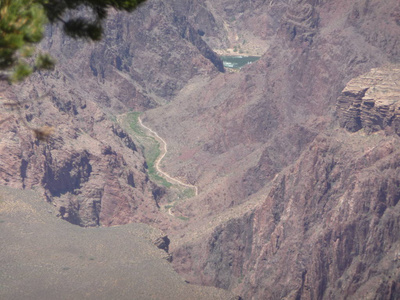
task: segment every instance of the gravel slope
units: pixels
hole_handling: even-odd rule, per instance
[[[105,228],[84,228],[72,225],[56,217],[56,210],[41,199],[32,191],[23,191],[0,187],[0,299],[153,299],[229,299],[234,298],[225,291],[212,288],[195,286],[186,283],[172,268],[166,260],[167,254],[153,245],[153,240],[161,234],[158,230],[142,224],[134,224]]]

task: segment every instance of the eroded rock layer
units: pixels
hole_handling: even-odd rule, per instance
[[[49,28],[49,39],[42,45],[60,60],[55,73],[40,73],[24,84],[4,93],[4,98],[21,101],[24,109],[21,117],[2,110],[1,133],[1,183],[21,188],[37,188],[59,207],[60,214],[71,222],[86,226],[123,224],[140,221],[167,227],[175,268],[191,282],[221,287],[239,292],[245,299],[396,299],[399,294],[399,179],[398,68],[400,48],[400,3],[396,0],[326,1],[322,0],[170,1],[151,0],[131,17],[114,12],[107,24],[105,41],[96,45],[82,45],[61,35],[56,28]],[[163,170],[183,181],[197,186],[199,193],[195,198],[174,200],[173,215],[158,212],[157,201],[164,191],[148,181],[141,149],[117,124],[116,115],[131,110],[147,110],[143,117],[144,123],[156,131],[168,144],[168,154],[163,161]],[[246,51],[262,55],[261,59],[235,73],[222,73],[221,63],[210,47],[221,53]],[[22,122],[22,117],[32,126],[55,125],[57,131],[48,144],[37,142]],[[47,94],[45,101],[29,101]],[[333,116],[336,107],[338,118]]]
[[[224,71],[221,60],[202,39],[183,15],[173,10],[169,4],[161,1],[149,1],[131,15],[112,11],[105,25],[104,39],[100,43],[94,44],[66,37],[57,26],[48,26],[46,37],[40,46],[58,60],[54,72],[38,72],[25,82],[10,88],[2,87],[2,94],[5,106],[2,107],[0,120],[7,120],[1,123],[1,165],[0,184],[21,188],[38,188],[45,194],[47,199],[59,208],[60,216],[71,222],[82,226],[113,225],[134,222],[162,222],[164,217],[159,214],[158,202],[165,190],[149,181],[142,151],[119,125],[117,115],[133,110],[146,110],[168,102],[192,78],[198,76],[213,76]],[[36,141],[31,130],[44,126],[55,127],[48,143]],[[20,108],[11,112],[10,107]]]
[[[366,134],[362,131],[352,132],[339,128],[331,128],[318,135],[306,148],[297,160],[272,180],[271,188],[263,190],[266,195],[260,194],[254,207],[244,205],[220,215],[219,225],[213,228],[211,219],[207,230],[205,226],[191,240],[187,239],[174,250],[174,263],[177,269],[193,281],[234,290],[247,299],[396,299],[400,294],[400,204],[400,164],[400,139],[393,129],[375,128],[375,134]],[[398,76],[397,65],[373,71],[349,82],[344,91],[345,96],[351,90],[353,95],[366,90],[366,82],[370,88],[379,82],[379,86],[384,85],[383,74]],[[384,103],[390,102],[396,92],[378,93],[375,98]],[[343,94],[338,100],[339,106],[343,104]],[[363,84],[359,84],[361,78],[368,78]]]
[[[349,83],[343,91],[338,101],[337,109],[340,125],[350,131],[355,132],[361,129],[368,133],[375,132],[386,128],[392,126],[396,133],[400,135],[400,115],[400,69],[395,66],[391,66],[381,69],[373,69],[368,73],[352,80]]]
[[[148,179],[146,172],[142,153],[128,135],[114,122],[110,121],[97,105],[91,101],[73,96],[63,101],[54,96],[49,96],[34,103],[28,102],[21,107],[21,115],[11,111],[2,111],[0,119],[5,120],[0,126],[2,137],[0,144],[0,179],[3,184],[16,188],[39,189],[48,200],[58,207],[60,216],[72,223],[84,226],[111,225],[137,221],[149,223],[158,214],[156,188]],[[47,142],[36,139],[31,128],[27,128],[27,124],[35,130],[46,124],[54,125],[54,131]],[[15,104],[16,95],[1,99],[6,103]]]

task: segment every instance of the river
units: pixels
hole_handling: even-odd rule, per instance
[[[261,57],[257,56],[245,56],[240,55],[236,56],[221,56],[222,62],[223,60],[224,67],[229,68],[235,69],[239,69],[248,64],[252,63],[256,61]]]

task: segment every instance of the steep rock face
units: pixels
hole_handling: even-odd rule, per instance
[[[84,226],[111,225],[136,221],[151,222],[158,213],[156,197],[153,192],[157,189],[148,179],[144,165],[143,156],[134,143],[116,123],[111,121],[94,102],[72,94],[61,100],[54,91],[42,99],[25,102],[18,115],[2,107],[0,120],[5,120],[1,125],[0,159],[1,171],[0,178],[1,184],[19,188],[38,189],[58,208],[60,216],[72,223]],[[24,101],[38,95],[43,95],[46,88],[39,84],[35,88],[34,94],[28,95],[29,87],[22,86],[17,95],[10,92],[3,94],[3,102],[15,104],[17,100]],[[56,129],[47,142],[36,140],[32,131],[25,124],[35,128],[51,124]]]
[[[400,239],[400,205],[399,176],[400,142],[397,135],[386,136],[382,131],[373,137],[358,133],[352,134],[338,129],[328,135],[320,134],[295,164],[277,177],[267,197],[258,207],[241,217],[230,220],[216,228],[208,238],[202,237],[202,243],[184,246],[174,251],[174,260],[178,270],[194,282],[233,289],[247,299],[395,299],[399,295],[400,265],[399,255]]]
[[[181,37],[187,40],[193,44],[205,58],[209,59],[220,72],[224,72],[225,70],[221,58],[203,41],[201,37],[201,33],[200,33],[194,29],[185,16],[176,16],[173,23],[179,30]]]
[[[2,119],[12,118],[1,126],[4,134],[2,141],[2,184],[25,188],[39,188],[46,194],[47,199],[59,207],[61,216],[72,223],[87,226],[123,224],[135,221],[150,223],[154,221],[163,222],[163,217],[158,218],[158,200],[164,191],[150,182],[147,176],[142,153],[128,135],[120,128],[112,115],[132,110],[145,110],[167,102],[192,78],[197,76],[214,76],[223,70],[222,62],[202,40],[200,36],[184,18],[179,22],[173,22],[181,16],[167,3],[155,0],[146,3],[131,15],[111,11],[105,26],[104,38],[100,43],[92,44],[67,38],[56,25],[47,28],[47,37],[41,44],[42,49],[50,52],[58,61],[54,72],[39,72],[22,84],[6,91],[3,97],[23,102],[21,117],[33,127],[50,125],[57,129],[48,144],[36,142],[17,114],[13,116],[2,109]],[[46,95],[40,102],[36,98]]]
[[[368,133],[371,133],[392,126],[398,135],[400,133],[399,129],[400,121],[399,117],[400,111],[400,88],[398,84],[400,77],[400,69],[389,67],[385,69],[374,69],[367,74],[361,76],[350,81],[344,90],[338,102],[337,109],[340,125],[350,131],[355,132],[361,129]]]
[[[65,76],[71,77],[74,89],[80,94],[87,94],[113,113],[120,112],[131,109],[143,110],[155,107],[161,103],[166,103],[193,77],[206,74],[211,76],[217,74],[222,63],[187,21],[177,22],[173,21],[182,17],[179,13],[174,11],[167,2],[153,0],[145,3],[131,14],[111,12],[105,25],[104,39],[100,42],[90,45],[69,38],[62,34],[58,28],[53,26],[48,29],[47,39],[42,43],[42,47],[57,58],[61,79]],[[85,78],[85,85],[80,85],[79,78]]]
[[[294,166],[277,179],[264,203],[254,211],[254,218],[247,222],[240,220],[229,221],[224,228],[216,230],[213,237],[209,241],[209,255],[205,263],[206,267],[215,262],[215,257],[221,256],[220,262],[231,271],[229,276],[217,274],[209,282],[220,282],[228,277],[231,283],[235,281],[244,298],[267,299],[319,299],[367,298],[393,299],[400,293],[398,284],[400,275],[398,257],[400,237],[398,232],[400,224],[398,203],[400,198],[398,176],[399,142],[397,137],[378,137],[374,140],[361,136],[354,137],[349,134],[338,131],[334,137],[319,136]],[[233,242],[229,239],[236,232],[245,232],[252,237],[252,242],[243,247],[242,254],[247,253],[245,263],[233,259],[233,265],[229,265],[229,257],[237,254],[233,247],[223,248]],[[232,230],[232,224],[243,223],[242,228]],[[360,145],[355,150],[351,142],[356,138]],[[242,279],[235,270],[241,270]],[[343,139],[350,143],[342,146]]]
[[[384,227],[398,228],[398,196],[395,188],[398,174],[397,154],[398,138],[388,130],[369,137],[360,132],[353,135],[341,129],[328,133],[334,126],[331,116],[341,92],[349,80],[378,66],[398,61],[400,28],[394,18],[386,18],[400,6],[397,1],[334,1],[271,1],[268,24],[278,24],[269,38],[271,46],[260,60],[236,74],[220,74],[209,83],[196,82],[184,89],[170,106],[149,111],[146,119],[169,143],[170,155],[165,163],[167,170],[199,186],[200,196],[175,205],[178,211],[191,218],[189,224],[172,236],[179,241],[172,245],[175,267],[191,281],[234,289],[241,292],[245,299],[304,299],[339,299],[346,297],[362,298],[366,295],[389,298],[396,294],[397,267],[391,267],[389,263],[396,259],[395,249],[398,245],[398,234]],[[378,47],[375,39],[368,38],[372,27],[380,28],[391,47]],[[341,219],[335,211],[336,207],[346,207],[347,199],[351,199],[352,212]],[[374,146],[374,160],[358,165]],[[372,181],[367,176],[377,168],[383,172]],[[387,207],[383,214],[371,221],[371,213],[377,213],[383,207]],[[377,236],[384,244],[373,255]],[[361,6],[362,11],[355,24],[353,12]],[[382,122],[391,122],[391,107]],[[349,242],[352,234],[357,235],[357,242]],[[264,204],[252,209],[255,202]],[[336,221],[329,220],[335,214]],[[361,208],[368,206],[365,213]],[[368,227],[359,227],[365,223]]]
[[[220,15],[220,11],[214,10],[215,1],[187,0],[174,0],[170,2],[173,9],[179,15],[187,17],[189,22],[212,48],[220,48],[221,46],[228,47],[229,41],[227,36],[228,36],[225,26],[224,19]]]
[[[262,17],[268,17],[268,42],[270,46],[260,60],[235,74],[220,74],[209,82],[193,81],[180,92],[171,105],[152,110],[147,113],[147,121],[169,144],[169,155],[166,162],[166,168],[169,172],[198,185],[201,192],[198,199],[182,204],[182,209],[195,216],[222,211],[227,208],[245,202],[248,196],[254,194],[269,183],[279,171],[295,161],[322,128],[330,123],[330,116],[339,95],[348,81],[372,68],[398,59],[400,29],[394,17],[386,21],[387,12],[398,9],[399,3],[395,1],[350,2],[338,0],[335,4],[325,1],[272,1],[267,5],[260,5],[256,7],[266,14],[255,14],[243,4],[241,18],[255,20]],[[397,41],[393,47],[376,47],[374,42],[366,38],[367,29],[374,26],[381,27],[385,30],[382,34],[392,41]],[[359,7],[364,8],[355,25],[352,12]],[[210,210],[205,210],[202,203],[210,203]],[[188,158],[182,153],[193,153]]]
[[[284,13],[282,23],[282,27],[287,33],[291,41],[292,40],[297,40],[301,42],[312,43],[314,35],[317,33],[317,29],[319,20],[318,5],[320,1],[297,1],[296,5],[289,6],[286,12]]]
[[[199,187],[199,196],[177,203],[174,209],[190,219],[170,228],[175,267],[191,281],[237,290],[246,298],[271,299],[329,299],[381,297],[391,299],[398,291],[399,206],[398,201],[398,137],[388,131],[365,137],[361,131],[353,134],[340,129],[332,132],[329,114],[348,80],[374,67],[398,60],[400,29],[398,25],[398,1],[358,0],[235,1],[175,1],[170,5],[161,1],[151,1],[129,21],[121,14],[115,14],[107,27],[107,39],[99,46],[83,47],[53,31],[53,36],[42,47],[52,50],[60,60],[58,69],[51,75],[39,74],[35,83],[46,79],[46,86],[36,91],[32,87],[22,87],[21,101],[37,97],[53,86],[58,92],[49,108],[38,105],[26,118],[38,125],[40,117],[47,116],[44,123],[60,125],[62,134],[47,146],[36,144],[16,118],[5,127],[3,159],[4,184],[31,187],[49,186],[46,182],[57,185],[57,189],[46,189],[46,194],[61,207],[67,207],[64,218],[85,220],[82,225],[113,224],[135,221],[149,222],[158,217],[151,185],[144,174],[142,157],[130,159],[131,152],[139,154],[133,142],[103,114],[102,109],[113,112],[134,109],[146,109],[171,101],[167,106],[150,111],[145,119],[168,143],[167,171]],[[215,47],[243,40],[239,34],[254,30],[253,42],[261,43],[265,53],[259,61],[235,74],[219,74],[214,65],[200,53],[195,41],[211,41]],[[209,18],[215,27],[205,30],[191,22],[197,18]],[[188,16],[182,27],[169,25],[182,15]],[[235,24],[248,25],[249,31],[228,29]],[[66,114],[55,122],[50,116],[59,116],[54,112]],[[17,149],[28,149],[26,157]],[[87,79],[85,86],[80,84],[81,78]],[[26,148],[18,143],[28,140]],[[101,196],[100,217],[98,200]],[[82,136],[81,128],[88,133]]]
[[[400,23],[400,4],[394,5],[389,1],[384,3],[382,3],[375,1],[362,0],[355,3],[349,16],[348,22],[360,33],[363,35],[368,43],[378,48],[392,53],[393,55],[392,62],[399,62],[400,52],[398,45],[398,39],[392,33],[397,30]],[[374,23],[374,17],[384,18],[385,22]]]
[[[234,1],[234,2],[228,0],[212,1],[207,0],[203,1],[173,0],[171,4],[174,10],[187,17],[189,21],[203,38],[212,48],[220,53],[230,52],[232,55],[236,52],[232,50],[236,47],[237,54],[243,54],[262,55],[270,45],[269,40],[279,26],[279,21],[287,5],[286,1],[281,1],[277,2],[269,0]]]

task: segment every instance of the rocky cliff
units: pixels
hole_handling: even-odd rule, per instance
[[[191,241],[186,239],[174,252],[175,266],[191,280],[228,289],[233,289],[247,299],[397,299],[399,295],[400,267],[399,253],[400,246],[399,175],[400,142],[394,128],[388,125],[372,134],[360,130],[355,133],[336,127],[330,128],[317,136],[306,148],[294,164],[287,168],[272,180],[271,188],[265,188],[255,205],[242,205],[222,215],[219,224],[214,230],[211,221],[208,229],[203,227]],[[374,96],[370,95],[369,100],[391,101],[395,106],[396,91],[395,87],[400,73],[396,65],[382,69],[376,69],[349,82],[338,99],[338,107],[343,104],[344,98],[364,90],[381,91]],[[387,88],[387,93],[382,92],[382,84]],[[196,270],[202,270],[199,276]]]
[[[8,121],[2,123],[1,184],[22,188],[39,188],[46,195],[47,199],[59,208],[61,217],[75,224],[89,226],[123,224],[131,222],[163,222],[158,210],[158,201],[165,191],[149,181],[142,152],[127,133],[118,125],[116,115],[132,110],[145,110],[167,102],[192,78],[198,76],[212,77],[224,71],[222,61],[209,47],[183,16],[161,1],[149,1],[131,15],[113,12],[105,25],[106,31],[104,40],[96,45],[65,37],[55,25],[47,28],[47,36],[41,45],[42,49],[50,52],[58,61],[55,72],[39,72],[21,85],[3,89],[2,95],[6,105],[2,108],[1,119]],[[30,127],[52,126],[55,130],[48,143],[36,141],[26,126],[26,121]],[[19,109],[20,114],[7,109],[9,102]]]
[[[135,221],[150,222],[157,214],[156,188],[148,179],[145,169],[143,155],[130,138],[116,123],[111,121],[94,102],[73,95],[69,98],[60,99],[53,91],[49,96],[35,102],[26,101],[21,108],[21,115],[8,111],[1,111],[1,120],[7,120],[0,125],[2,132],[0,162],[2,171],[0,177],[2,183],[16,188],[39,189],[48,200],[58,207],[60,216],[72,223],[84,226],[110,225]],[[39,128],[44,125],[53,125],[55,130],[47,142],[36,139],[31,129],[23,124],[24,119],[33,128]],[[5,103],[15,104],[18,99],[30,99],[24,94],[19,92],[18,96],[9,93],[2,98]],[[40,87],[36,86],[37,93],[42,94]]]
[[[350,131],[355,132],[362,129],[367,133],[372,133],[390,127],[398,134],[400,134],[399,122],[400,104],[399,69],[393,66],[383,69],[373,69],[369,73],[355,79],[351,80],[344,90],[338,102],[337,109],[340,125]]]
[[[59,59],[59,68],[52,74],[39,74],[29,83],[3,95],[10,99],[29,100],[49,92],[49,100],[27,105],[22,116],[33,125],[55,124],[59,132],[48,145],[34,141],[17,117],[2,124],[2,184],[39,188],[58,206],[64,218],[84,226],[122,224],[135,221],[154,223],[167,229],[171,240],[174,267],[191,282],[222,287],[239,293],[246,299],[397,299],[399,294],[399,183],[398,90],[397,86],[400,45],[400,7],[398,1],[360,0],[232,1],[150,1],[131,17],[115,13],[107,26],[107,38],[99,45],[83,46],[60,35],[56,28],[49,28],[49,39],[42,45]],[[198,186],[199,195],[174,202],[175,216],[159,213],[156,203],[163,192],[148,181],[140,149],[113,120],[113,116],[130,109],[146,111],[143,122],[156,131],[168,143],[168,153],[163,162],[163,170],[183,181]],[[221,50],[240,45],[243,50],[262,54],[261,60],[234,73],[221,73],[220,62],[210,48]],[[9,112],[1,112],[7,120]]]
[[[287,166],[295,161],[322,128],[328,125],[338,97],[348,81],[374,67],[398,60],[398,43],[393,47],[377,47],[375,42],[367,38],[369,28],[382,27],[387,41],[398,41],[400,27],[394,14],[387,23],[385,18],[398,8],[398,3],[386,2],[369,3],[361,1],[354,3],[338,1],[335,5],[319,1],[271,2],[267,5],[258,5],[255,15],[251,6],[242,12],[241,18],[268,18],[268,24],[276,24],[268,28],[269,34],[266,38],[270,46],[260,60],[235,74],[220,74],[208,83],[200,80],[190,82],[175,98],[171,105],[152,110],[147,113],[148,122],[168,141],[170,154],[165,168],[177,176],[185,176],[191,183],[195,182],[203,192],[199,201],[183,204],[195,211],[194,215],[209,213],[202,206],[203,202],[210,203],[210,210],[222,210],[246,201],[247,197],[256,193]],[[354,20],[354,10],[363,10]]]
[[[374,125],[380,134],[364,137],[364,130],[356,136],[335,127],[336,119],[332,114],[338,102],[339,123],[354,116],[351,104],[357,108],[358,87],[353,89],[352,83],[342,92],[350,80],[368,72],[374,67],[398,62],[400,28],[395,12],[400,8],[397,2],[366,1],[329,3],[325,1],[272,1],[262,8],[270,24],[276,24],[266,37],[270,46],[258,62],[243,69],[238,74],[221,74],[206,84],[200,81],[192,82],[180,92],[171,105],[146,112],[147,120],[169,143],[170,154],[165,169],[199,186],[199,196],[180,203],[175,208],[191,220],[171,237],[175,267],[191,281],[239,290],[246,299],[340,299],[344,297],[363,298],[363,293],[389,299],[397,294],[397,267],[389,267],[389,261],[394,261],[398,238],[394,231],[387,232],[385,228],[397,224],[396,159],[387,148],[396,149],[397,137],[389,132],[395,131],[396,103],[390,98],[396,94],[395,80],[382,83],[385,79],[397,78],[396,66],[378,70],[373,85],[379,93],[364,100],[374,98],[376,109],[359,108]],[[370,223],[371,214],[379,207],[387,207],[388,214]],[[351,204],[355,212],[338,217],[336,208]],[[372,161],[358,165],[375,145]],[[250,9],[242,12],[241,18],[256,17]],[[368,174],[377,168],[384,173],[370,179]],[[376,243],[383,244],[374,254],[370,254]],[[363,223],[372,225],[361,228]],[[353,235],[356,242],[350,241]]]
[[[80,94],[84,93],[114,113],[120,113],[130,109],[141,110],[152,108],[170,101],[174,96],[191,78],[201,75],[212,76],[223,70],[221,61],[202,39],[183,15],[173,10],[168,2],[158,1],[148,1],[137,10],[130,14],[111,12],[105,26],[104,38],[101,42],[89,45],[69,38],[62,34],[58,28],[54,26],[48,28],[46,40],[42,42],[42,48],[48,51],[58,59],[58,67],[61,74],[70,78],[73,86]],[[85,78],[85,85],[80,84],[78,78]]]

